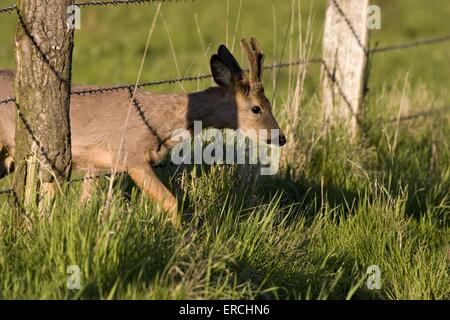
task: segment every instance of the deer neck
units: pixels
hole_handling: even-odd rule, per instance
[[[190,93],[183,95],[174,95],[170,94],[163,97],[160,95],[152,93],[142,93],[142,97],[137,97],[145,101],[144,105],[153,106],[149,109],[143,111],[148,111],[148,118],[152,120],[150,124],[154,129],[161,144],[158,149],[164,146],[166,150],[172,149],[180,140],[172,140],[172,136],[177,136],[177,132],[182,129],[190,131],[191,136],[199,133],[199,121],[202,129],[213,127],[219,129],[237,127],[236,110],[236,104],[234,96],[228,93],[223,89],[219,87],[212,87],[200,92]],[[162,155],[166,151],[162,150]]]
[[[211,128],[209,127],[220,129],[237,127],[236,108],[236,102],[234,96],[230,94],[222,88],[218,87],[212,87],[200,92],[192,93],[187,95],[186,117],[185,117],[188,130],[192,130],[194,126],[194,122],[200,121],[203,128]]]

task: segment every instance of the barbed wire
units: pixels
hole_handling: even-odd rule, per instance
[[[424,45],[430,45],[450,41],[450,35],[444,35],[446,36],[435,37],[417,40],[412,42],[371,49],[367,51],[373,54],[398,50],[402,50],[416,47]],[[184,82],[201,81],[212,78],[212,74],[202,74],[204,75],[181,77],[172,79],[143,82],[138,84],[136,88],[140,88],[180,83]],[[134,84],[121,84],[112,86],[72,90],[71,95],[81,95],[100,94],[113,91],[134,89],[136,85]],[[76,5],[83,6],[100,6],[126,4],[140,4],[161,1],[172,1],[170,0],[105,0],[103,1],[96,1],[76,2]],[[319,58],[314,58],[316,59],[294,61],[285,63],[274,64],[264,67],[265,70],[285,68],[297,65],[318,63],[323,65],[324,63],[323,59]],[[15,96],[0,100],[0,105],[15,102]],[[16,8],[15,4],[10,6],[0,9],[0,13],[14,11]],[[345,19],[345,14],[336,2],[335,0],[331,1]],[[354,30],[350,23],[349,27]]]
[[[213,78],[212,74],[204,74],[197,76],[190,76],[171,79],[145,82],[140,83],[136,85],[134,84],[123,84],[107,87],[103,87],[88,89],[83,89],[75,90],[71,93],[74,95],[78,95],[97,94],[112,91],[125,90],[134,89],[135,85],[138,88],[150,87],[154,86],[167,85],[185,82],[201,81]],[[284,68],[304,64],[321,63],[323,59],[313,59],[309,60],[302,60],[286,63],[274,64],[264,67],[265,70]]]
[[[444,35],[446,36],[435,37],[418,40],[401,44],[371,49],[369,52],[374,54],[398,50],[403,50],[425,45],[429,45],[446,42],[450,41],[450,35]],[[173,84],[185,82],[200,81],[212,78],[212,74],[205,74],[197,76],[192,76],[163,80],[152,81],[139,83],[136,87],[140,88]],[[78,95],[99,94],[113,91],[133,89],[136,84],[121,84],[112,86],[73,90],[71,94]],[[271,69],[284,68],[297,65],[306,64],[323,64],[323,59],[319,58],[314,58],[309,60],[301,60],[290,62],[269,65],[264,67],[265,70]],[[15,96],[0,100],[0,104],[7,104],[15,101]]]
[[[15,4],[2,8],[0,8],[0,14],[5,13],[11,13],[16,10],[16,5]]]
[[[370,49],[368,52],[373,54],[378,53],[411,48],[424,45],[428,45],[450,41],[450,35],[423,39],[411,42],[379,48]],[[182,77],[173,79],[144,82],[137,85],[138,88],[173,84],[185,82],[200,81],[212,78],[212,74],[203,74],[205,75]],[[74,95],[79,95],[100,94],[113,91],[133,89],[136,85],[134,84],[121,84],[112,86],[73,90],[71,94]],[[76,2],[76,5],[81,6],[100,6],[126,4],[140,4],[161,1],[172,1],[170,0],[105,0],[103,1],[94,1]],[[273,69],[284,68],[302,64],[321,63],[323,66],[323,59],[319,58],[308,60],[302,60],[286,63],[274,64],[269,66],[265,66],[264,69]],[[0,100],[0,105],[15,102],[15,96]],[[10,12],[16,9],[16,5],[11,5],[11,6],[0,9],[0,13],[6,12]],[[335,0],[332,0],[332,2],[342,16],[346,19],[346,16]],[[354,29],[347,17],[346,22],[356,37]],[[361,46],[362,44],[358,41]]]
[[[106,87],[102,87],[82,89],[76,89],[71,92],[72,95],[81,95],[100,94],[113,91],[124,90],[133,90],[135,87],[140,88],[174,84],[184,82],[201,81],[213,78],[211,74],[202,74],[204,75],[181,77],[172,79],[143,82],[138,84],[122,84]],[[343,16],[351,31],[356,38],[359,45],[363,48],[365,52],[373,54],[407,49],[425,45],[430,45],[450,41],[450,35],[417,40],[416,41],[372,49],[367,49],[361,42],[357,35],[355,30],[346,16],[335,0],[332,0],[339,13]],[[81,7],[107,6],[111,5],[115,6],[124,4],[128,5],[132,4],[136,5],[148,3],[161,2],[184,1],[182,0],[106,0],[102,1],[93,1],[75,2],[74,4]],[[274,64],[264,67],[265,70],[281,69],[304,64],[320,64],[327,68],[322,58],[316,58],[308,60],[301,60],[290,62]],[[424,111],[402,117],[399,119],[390,119],[390,121],[396,120],[405,121],[427,116],[450,109],[448,107],[440,109]],[[68,184],[93,179],[98,179],[111,176],[110,172],[94,176],[90,176],[79,179],[72,179]],[[150,131],[154,130],[145,120],[142,110],[137,100],[133,100],[133,105]],[[14,4],[0,9],[0,13],[8,13],[17,12],[17,6]],[[10,97],[0,101],[0,105],[17,102],[15,97]],[[8,189],[4,190],[0,190],[0,195],[7,194],[14,194],[14,189]],[[166,167],[165,165],[156,165],[152,168],[161,168]],[[347,104],[349,105],[348,99],[346,99]],[[41,150],[45,157],[45,152]],[[26,122],[22,119],[26,126]]]
[[[5,194],[11,194],[13,193],[13,189],[7,189],[5,190],[0,190],[0,195]]]
[[[419,118],[431,116],[445,112],[450,110],[450,105],[448,105],[443,107],[437,108],[415,113],[408,115],[400,116],[399,118],[393,117],[388,119],[387,122],[398,122],[396,121],[403,122],[413,120]]]
[[[76,6],[83,7],[104,6],[113,5],[115,6],[125,4],[127,5],[132,4],[138,5],[141,4],[159,2],[177,2],[186,1],[184,0],[105,0],[103,1],[95,1],[75,2]]]
[[[164,85],[173,84],[182,82],[199,81],[207,79],[212,78],[212,75],[208,74],[209,75],[192,76],[172,79],[143,82],[136,85],[134,84],[124,84],[107,87],[101,87],[89,89],[83,89],[75,90],[71,93],[74,95],[80,95],[99,94],[108,92],[112,91],[125,90],[133,89],[135,86],[139,88]]]
[[[167,85],[185,82],[200,81],[209,79],[213,78],[211,74],[202,74],[204,75],[183,77],[171,79],[143,82],[137,84],[137,88],[151,87],[154,86]],[[71,95],[81,95],[100,94],[113,91],[126,90],[134,89],[135,84],[121,84],[112,86],[105,87],[101,87],[82,89],[76,89],[72,91]],[[285,68],[298,65],[305,64],[321,63],[323,59],[313,59],[309,60],[300,60],[287,63],[274,64],[264,67],[265,70],[280,68]],[[0,105],[5,104],[11,103],[15,101],[15,97],[10,97],[0,101]]]
[[[11,97],[3,100],[0,100],[0,105],[2,104],[6,104],[15,102],[15,97]]]
[[[132,5],[136,5],[153,3],[158,2],[182,2],[188,0],[104,0],[102,1],[83,1],[75,2],[74,5],[81,7],[90,7],[105,6]],[[17,6],[18,5],[14,4],[0,9],[0,13],[11,13],[17,10]]]
[[[443,36],[435,37],[417,40],[412,42],[403,43],[403,44],[394,45],[378,48],[370,49],[370,53],[376,54],[374,53],[379,53],[392,51],[412,48],[425,45],[429,45],[441,43],[450,41],[450,35],[445,35]]]
[[[450,35],[444,35],[446,36],[435,37],[418,40],[401,44],[371,49],[369,52],[373,54],[408,49],[420,46],[436,44],[450,41]],[[202,74],[204,75],[183,77],[171,79],[151,81],[139,83],[136,87],[140,88],[173,84],[185,82],[200,81],[212,78],[212,74]],[[71,95],[78,95],[99,94],[113,91],[134,89],[135,84],[121,84],[112,86],[73,90]],[[301,60],[290,62],[269,65],[263,68],[266,70],[281,68],[286,68],[292,66],[304,64],[323,64],[323,59],[318,58],[307,60]],[[0,101],[0,105],[15,102],[15,97],[9,97]]]

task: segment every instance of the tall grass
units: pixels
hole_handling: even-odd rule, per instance
[[[29,208],[25,227],[12,224],[13,213],[4,195],[0,197],[0,298],[127,299],[232,298],[267,299],[450,299],[449,255],[450,225],[450,149],[448,143],[450,132],[450,115],[443,113],[402,121],[403,117],[415,112],[439,107],[449,100],[448,92],[431,91],[427,83],[411,85],[412,77],[398,77],[367,97],[362,134],[357,143],[351,143],[344,128],[337,127],[330,131],[324,129],[321,119],[320,100],[316,93],[308,90],[306,83],[310,73],[307,65],[290,68],[285,74],[265,74],[268,92],[274,92],[274,111],[289,140],[282,153],[281,170],[276,176],[258,176],[256,167],[219,165],[158,168],[158,174],[184,201],[186,224],[177,232],[167,223],[163,213],[124,176],[114,180],[110,199],[107,191],[110,181],[100,180],[88,205],[79,205],[80,183],[66,186],[63,194],[58,194],[53,207],[42,216],[33,208]],[[290,22],[288,30],[276,17],[279,6],[273,6],[274,46],[273,62],[310,58],[314,49],[314,19],[305,20],[298,1],[289,2]],[[381,290],[371,290],[366,285],[367,267],[378,265],[381,271]],[[239,12],[234,13],[231,1],[227,16],[228,42],[237,36]],[[73,291],[67,287],[68,269],[73,264],[81,270],[81,288]],[[208,51],[207,30],[201,27],[202,15],[197,15],[195,33],[205,55]],[[171,38],[172,57],[177,58],[176,41]],[[202,54],[197,65],[199,73],[205,65]],[[0,182],[1,187],[9,186],[10,177]],[[110,206],[105,215],[105,202]],[[184,87],[188,90],[201,84]],[[168,28],[165,36],[174,31]]]

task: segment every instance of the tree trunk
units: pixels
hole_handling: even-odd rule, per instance
[[[352,136],[356,135],[360,118],[364,94],[365,71],[367,62],[367,49],[369,36],[368,23],[368,10],[369,0],[329,0],[325,24],[323,44],[322,89],[322,98],[326,122],[333,124],[340,122],[345,124]]]
[[[71,171],[71,143],[69,113],[71,84],[71,67],[73,44],[73,30],[68,28],[66,24],[67,16],[67,8],[72,4],[74,0],[48,0],[44,1],[24,0],[19,0],[17,4],[18,22],[15,39],[16,45],[16,61],[15,92],[17,108],[16,130],[15,135],[16,152],[15,156],[16,170],[14,180],[14,189],[18,200],[22,204],[28,205],[37,202],[39,206],[43,203],[41,199],[50,199],[60,183],[69,178]]]

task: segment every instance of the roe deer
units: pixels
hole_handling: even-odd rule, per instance
[[[169,214],[171,222],[177,227],[181,221],[181,217],[178,213],[176,199],[155,174],[150,165],[161,161],[176,142],[171,139],[173,132],[178,129],[192,130],[194,121],[202,121],[204,127],[239,129],[278,129],[277,141],[267,141],[282,146],[287,142],[271,112],[271,105],[264,93],[263,85],[261,81],[264,56],[253,37],[249,43],[244,39],[240,42],[250,61],[250,72],[244,72],[236,60],[224,45],[219,46],[218,53],[211,57],[210,64],[213,77],[219,87],[212,87],[200,92],[181,94],[159,94],[137,90],[134,106],[137,110],[131,114],[125,131],[123,130],[131,99],[129,91],[125,90],[93,95],[72,95],[70,113],[72,140],[72,150],[74,169],[93,174],[101,170],[109,170],[118,164],[117,172],[126,172],[135,183],[140,188]],[[15,103],[0,106],[0,176],[13,170],[15,121],[16,110]],[[0,71],[0,100],[13,96],[13,71]],[[86,179],[82,198],[89,194],[91,179]],[[75,90],[85,89],[90,87],[73,86]],[[123,141],[123,145],[119,146],[119,141]]]

